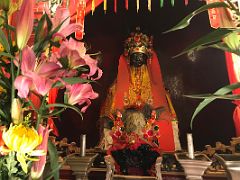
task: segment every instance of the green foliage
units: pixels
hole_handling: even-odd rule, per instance
[[[240,55],[240,51],[239,49],[240,45],[239,36],[240,29],[237,27],[233,28],[219,28],[202,37],[190,45],[177,55],[174,57],[177,57],[184,54],[189,53],[196,51],[202,50],[209,47],[218,49]],[[196,108],[191,119],[191,127],[192,129],[194,119],[199,112],[203,109],[210,103],[217,99],[224,99],[233,100],[240,99],[240,95],[231,95],[231,92],[236,89],[240,88],[240,83],[235,83],[237,84],[228,85],[221,88],[212,94],[189,95],[185,95],[186,97],[195,98],[199,98],[204,99]],[[197,15],[212,8],[227,8],[231,11],[238,16],[238,22],[240,19],[240,14],[238,9],[228,0],[224,2],[217,2],[205,5],[194,11],[181,20],[178,24],[169,30],[163,33],[166,33],[182,29],[188,27],[192,18]]]

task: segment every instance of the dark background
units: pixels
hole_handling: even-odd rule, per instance
[[[113,0],[108,0],[108,9],[106,14],[104,14],[103,5],[99,6],[93,15],[90,14],[85,17],[85,33],[84,40],[91,48],[90,52],[96,52],[101,51],[103,59],[100,65],[104,73],[102,78],[97,83],[93,84],[94,89],[99,93],[99,98],[93,101],[92,104],[84,115],[83,121],[75,112],[68,110],[62,115],[59,125],[60,137],[68,137],[69,141],[74,141],[79,143],[80,134],[87,133],[87,147],[95,147],[99,141],[98,119],[101,105],[106,97],[107,90],[116,77],[119,57],[123,51],[123,42],[137,26],[141,27],[142,32],[154,36],[154,49],[157,51],[166,88],[170,91],[172,101],[179,120],[180,140],[183,148],[186,148],[186,132],[192,132],[196,150],[202,150],[206,144],[215,145],[216,140],[228,144],[232,136],[236,136],[232,118],[234,107],[231,101],[223,100],[218,100],[212,103],[197,116],[194,122],[193,130],[190,129],[190,120],[195,108],[200,101],[183,97],[184,94],[190,94],[211,93],[223,86],[228,84],[228,76],[226,68],[224,53],[220,50],[208,49],[195,53],[189,57],[186,54],[174,59],[172,57],[178,53],[195,40],[213,29],[210,28],[207,12],[194,17],[189,28],[166,34],[162,33],[175,25],[184,17],[195,9],[198,8],[205,3],[197,0],[189,1],[189,6],[185,6],[183,0],[176,0],[174,7],[166,0],[163,8],[159,8],[159,1],[152,0],[152,12],[147,11],[147,1],[140,1],[140,11],[136,14],[136,1],[129,1],[129,10],[125,11],[124,1],[118,1],[118,6],[117,13],[113,13]]]

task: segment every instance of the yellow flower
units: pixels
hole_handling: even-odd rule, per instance
[[[29,156],[39,156],[44,155],[44,152],[39,150],[34,150],[42,141],[42,137],[38,135],[37,131],[33,128],[27,127],[21,124],[20,125],[16,125],[12,126],[11,124],[10,128],[6,131],[5,129],[2,136],[2,137],[6,145],[9,149],[11,151],[13,151],[17,153],[17,160],[19,161],[24,172],[27,173],[27,169],[28,167],[26,161],[28,159],[34,160],[28,157]]]

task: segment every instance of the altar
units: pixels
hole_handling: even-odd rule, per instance
[[[111,180],[130,179],[160,180],[167,179],[186,179],[191,180],[214,179],[239,179],[240,175],[240,42],[239,34],[240,20],[240,0],[207,0],[203,1],[175,0],[131,0],[0,0],[0,172],[0,179],[74,179],[78,180],[99,179]]]

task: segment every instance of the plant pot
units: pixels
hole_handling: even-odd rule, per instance
[[[202,180],[202,177],[206,169],[211,165],[212,161],[204,154],[195,154],[195,158],[193,159],[191,159],[189,158],[187,153],[176,153],[175,156],[176,158],[183,168],[186,176],[186,179],[191,180]]]
[[[240,155],[238,154],[215,154],[214,156],[223,166],[227,173],[227,178],[230,180],[238,180],[240,176]]]

